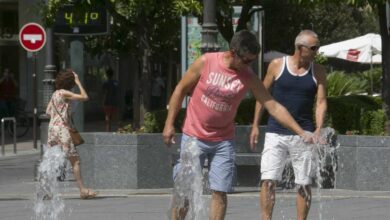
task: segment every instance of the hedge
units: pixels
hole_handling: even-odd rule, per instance
[[[385,115],[383,110],[381,109],[382,103],[381,99],[369,96],[357,95],[348,96],[328,97],[328,106],[327,117],[325,125],[334,128],[338,133],[343,134],[381,135],[384,135],[384,129]],[[167,110],[160,110],[146,113],[144,125],[139,131],[149,133],[157,133],[162,132],[167,114]],[[237,110],[237,115],[234,122],[238,125],[252,125],[253,115],[255,105],[255,101],[252,97],[248,99],[244,99]],[[181,109],[175,122],[175,127],[177,132],[181,132],[181,128],[185,115],[185,109]],[[260,124],[266,124],[268,116],[267,117],[266,111]]]

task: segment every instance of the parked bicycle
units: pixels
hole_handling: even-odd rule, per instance
[[[26,135],[31,125],[30,120],[28,113],[23,109],[25,109],[26,101],[21,99],[16,99],[14,103],[14,111],[10,112],[8,109],[3,107],[1,112],[0,113],[0,120],[1,118],[10,117],[15,117],[16,121],[16,135],[18,138],[23,136]],[[7,134],[12,137],[14,133],[14,131],[13,122],[9,121],[5,121],[4,124],[4,129]],[[1,130],[0,128],[0,132],[1,134]]]

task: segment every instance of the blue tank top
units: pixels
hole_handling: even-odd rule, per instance
[[[285,107],[297,122],[304,130],[313,132],[315,130],[313,121],[314,119],[313,115],[314,101],[317,90],[317,82],[314,76],[313,67],[313,63],[311,63],[307,71],[301,75],[297,75],[291,72],[288,67],[288,57],[284,57],[284,61],[283,68],[273,83],[272,94],[275,100],[277,101]],[[294,133],[280,125],[271,115],[268,120],[267,132],[288,135],[294,135]]]

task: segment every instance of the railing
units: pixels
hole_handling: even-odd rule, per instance
[[[6,155],[5,154],[5,134],[4,123],[7,121],[12,121],[13,123],[13,130],[14,128],[13,136],[14,150],[14,154],[18,153],[17,152],[16,137],[16,121],[15,117],[6,117],[1,119],[1,132],[2,150],[2,156]]]

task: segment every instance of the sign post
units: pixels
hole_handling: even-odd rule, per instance
[[[28,51],[33,53],[33,69],[32,78],[33,110],[33,138],[34,148],[37,149],[37,90],[37,78],[36,71],[37,65],[36,52],[42,49],[45,44],[46,40],[46,35],[45,31],[42,26],[36,23],[26,23],[21,29],[19,33],[19,41],[22,47]]]

